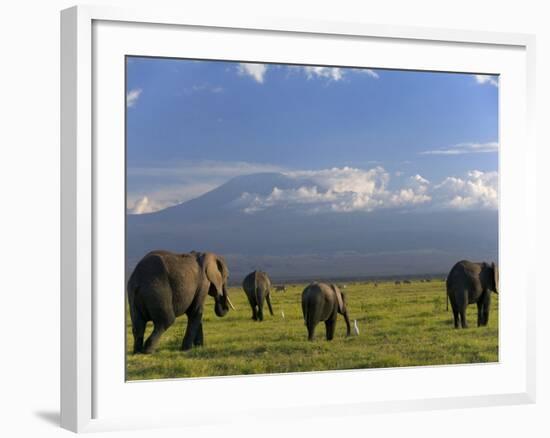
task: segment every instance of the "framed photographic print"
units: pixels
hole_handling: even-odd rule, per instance
[[[533,273],[524,255],[535,246],[535,227],[526,211],[534,209],[534,147],[530,125],[533,107],[533,40],[532,36],[288,20],[247,20],[75,6],[62,12],[62,426],[77,431],[225,422],[249,417],[329,415],[533,402],[534,398],[534,344]],[[213,420],[208,407],[213,394],[223,410]]]

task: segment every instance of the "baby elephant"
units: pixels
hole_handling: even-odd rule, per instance
[[[337,316],[338,312],[343,315],[347,326],[347,332],[346,336],[350,336],[350,325],[345,296],[336,285],[314,282],[306,287],[302,294],[302,307],[304,319],[308,332],[308,340],[313,340],[316,325],[321,321],[325,321],[326,333],[326,337],[329,341],[333,339],[335,331]]]
[[[263,305],[265,300],[268,306],[270,314],[273,316],[273,311],[270,297],[271,283],[270,279],[266,273],[261,271],[253,271],[244,278],[242,287],[246,294],[252,309],[252,319],[256,321],[263,321]]]

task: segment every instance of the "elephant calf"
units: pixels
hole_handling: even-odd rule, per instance
[[[330,341],[334,336],[338,312],[343,315],[347,326],[347,332],[346,336],[350,336],[350,325],[345,296],[336,285],[314,282],[306,287],[302,294],[302,307],[304,319],[308,332],[308,340],[313,340],[316,325],[321,321],[325,321],[326,333],[326,339]]]
[[[127,291],[134,338],[134,353],[152,353],[158,344],[161,336],[175,321],[176,317],[186,314],[188,318],[186,329],[182,344],[182,350],[187,350],[194,346],[203,345],[203,336],[202,319],[204,302],[208,294],[216,300],[214,308],[216,316],[223,317],[228,311],[228,305],[232,306],[227,291],[228,269],[222,257],[212,253],[202,253],[178,254],[165,251],[152,251],[143,257],[136,266],[128,281]],[[147,321],[153,321],[155,328],[144,344],[144,333]]]
[[[466,311],[468,304],[477,303],[478,313],[477,326],[484,326],[488,324],[490,304],[490,299],[491,291],[498,293],[498,267],[493,263],[490,264],[483,262],[476,263],[465,260],[456,263],[449,273],[446,281],[447,295],[447,299],[450,300],[454,318],[454,324],[455,328],[459,328],[459,319],[461,324],[462,328],[467,328]]]
[[[271,315],[274,315],[270,298],[271,281],[266,272],[258,271],[254,271],[247,275],[244,280],[242,287],[246,294],[252,310],[252,320],[263,321],[263,304],[265,299]]]

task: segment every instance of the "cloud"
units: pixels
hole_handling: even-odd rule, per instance
[[[499,87],[498,76],[486,75],[474,75],[474,77],[476,81],[476,83],[483,85],[484,84],[488,84],[497,87]]]
[[[338,81],[342,79],[344,74],[343,69],[336,67],[307,66],[302,68],[307,78],[308,79],[312,79],[316,77],[324,78],[335,81]]]
[[[415,176],[411,177],[411,180],[420,185],[426,185],[430,183],[427,179],[423,178],[421,175],[417,174]]]
[[[351,73],[366,75],[371,78],[378,79],[380,75],[372,69],[360,68],[330,67],[324,66],[314,66],[274,65],[270,67],[277,69],[285,68],[289,75],[295,72],[303,74],[308,80],[315,79],[324,79],[336,82],[341,81]],[[257,63],[239,63],[237,66],[237,71],[239,75],[252,77],[257,82],[263,84],[265,79],[265,75],[268,69],[268,65]]]
[[[457,155],[466,154],[483,153],[487,153],[498,152],[498,142],[489,142],[485,143],[462,143],[454,145],[449,147],[433,150],[428,150],[419,153],[422,155]]]
[[[127,205],[127,212],[131,214],[140,214],[154,212],[190,200],[216,188],[235,176],[266,172],[279,172],[285,170],[279,166],[267,164],[248,162],[221,162],[210,160],[193,161],[191,160],[174,163],[161,163],[148,167],[132,166],[127,169],[128,184]]]
[[[132,202],[128,202],[127,209],[128,214],[140,214],[149,213],[163,209],[171,205],[165,204],[150,200],[147,196],[143,196],[143,197],[136,200]]]
[[[379,74],[375,71],[371,69],[354,69],[355,72],[365,74],[375,79],[377,79],[379,78]]]
[[[142,89],[133,89],[129,91],[128,90],[126,97],[126,104],[127,108],[129,108],[134,107],[142,92]]]
[[[349,167],[314,170],[290,170],[269,164],[242,162],[186,161],[151,167],[130,167],[127,171],[129,188],[127,210],[131,214],[140,214],[154,212],[190,200],[216,188],[236,176],[278,171],[291,179],[291,185],[283,187],[275,186],[264,194],[255,193],[253,186],[233,201],[233,207],[250,214],[272,208],[284,208],[297,209],[310,214],[325,212],[345,213],[362,211],[367,212],[383,209],[455,209],[459,210],[476,209],[496,209],[498,205],[498,172],[483,172],[474,169],[464,175],[447,177],[436,184],[419,174],[394,176],[379,165],[369,170]]]
[[[281,189],[275,186],[269,195],[263,196],[251,193],[244,193],[238,201],[245,212],[252,213],[276,206],[289,207],[298,207],[305,204],[309,213],[328,211],[338,212],[371,211],[381,208],[412,206],[428,202],[432,199],[427,193],[426,180],[419,176],[410,178],[403,187],[396,190],[389,189],[390,174],[379,166],[369,170],[348,167],[309,171],[301,171],[285,172],[286,175],[296,180],[298,187],[289,189]]]
[[[468,173],[465,178],[448,177],[434,188],[435,195],[439,202],[444,206],[455,209],[498,209],[498,172],[483,172],[475,170]]]
[[[264,83],[264,77],[266,73],[267,69],[267,65],[263,64],[249,63],[238,63],[237,70],[240,75],[246,75],[252,77],[256,82],[260,83]]]
[[[310,214],[322,212],[337,212],[342,213],[358,211],[368,212],[381,209],[412,209],[421,207],[429,209],[496,209],[498,205],[497,195],[498,177],[497,172],[470,171],[463,177],[447,177],[440,183],[434,185],[427,179],[418,174],[404,179],[393,185],[388,172],[379,166],[369,170],[346,167],[311,171],[301,171],[285,172],[286,175],[296,180],[296,187],[285,189],[276,187],[266,196],[248,192],[243,193],[235,203],[243,212],[251,214],[270,208],[296,208]]]
[[[296,67],[292,66],[288,68],[297,69],[303,72],[308,80],[316,78],[326,79],[333,82],[341,81],[351,73],[363,74],[375,79],[379,78],[378,73],[371,69],[351,68],[316,66],[312,66]]]

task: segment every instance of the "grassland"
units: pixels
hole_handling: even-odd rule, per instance
[[[131,355],[133,341],[130,319],[127,318],[127,380],[273,373],[447,364],[498,362],[498,296],[493,294],[490,319],[488,327],[476,328],[477,310],[475,304],[468,307],[469,330],[455,330],[452,323],[452,312],[445,309],[445,286],[442,281],[422,282],[413,280],[411,284],[396,285],[392,282],[380,282],[376,288],[373,283],[348,283],[345,290],[351,321],[356,320],[361,334],[346,338],[343,318],[339,316],[335,338],[331,343],[325,340],[323,322],[317,326],[316,339],[312,342],[307,342],[300,302],[304,284],[287,285],[287,292],[271,292],[275,316],[271,316],[265,307],[266,318],[262,323],[251,320],[251,311],[243,291],[237,287],[230,288],[229,293],[236,308],[221,319],[214,315],[212,298],[208,298],[203,319],[205,346],[185,352],[179,351],[186,324],[186,317],[182,315],[163,336],[157,351],[154,355]],[[152,324],[148,323],[146,336],[152,331]]]

